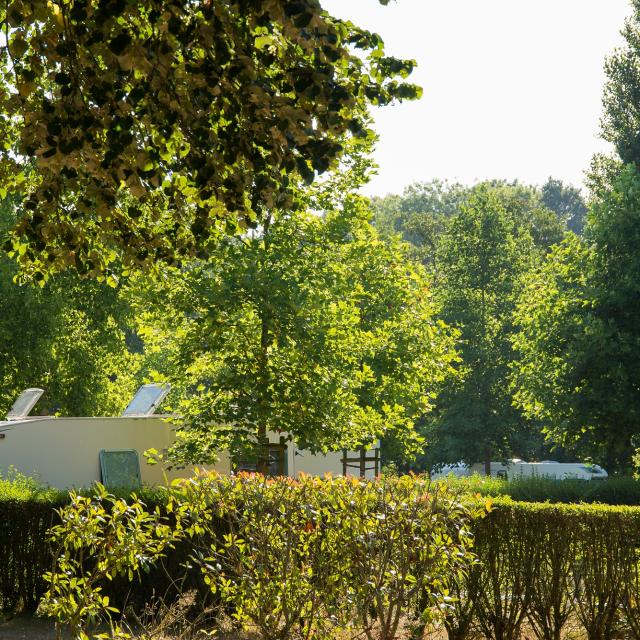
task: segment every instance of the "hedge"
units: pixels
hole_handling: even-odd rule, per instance
[[[550,504],[514,502],[508,498],[496,498],[493,510],[486,518],[475,523],[475,550],[480,562],[458,581],[455,590],[459,597],[447,619],[449,638],[459,640],[479,633],[494,640],[515,640],[526,622],[537,637],[546,640],[559,640],[570,623],[579,623],[589,640],[609,640],[616,637],[640,638],[640,508],[623,506]]]
[[[452,581],[446,586],[454,597],[445,608],[445,624],[450,640],[459,640],[481,636],[496,640],[516,640],[524,626],[530,626],[537,637],[546,640],[558,640],[571,625],[580,624],[589,640],[604,640],[615,637],[640,638],[640,508],[631,506],[579,505],[516,502],[507,497],[495,497],[490,513],[472,522],[477,562],[463,571],[451,572]],[[20,607],[33,608],[43,593],[42,573],[51,569],[51,558],[44,534],[62,498],[60,494],[3,495],[0,482],[0,607],[7,609]],[[263,501],[261,492],[245,494],[243,500],[251,498],[237,526],[249,527],[258,515],[269,527],[282,527],[299,521],[298,507],[309,514],[310,531],[315,531],[314,514],[333,500],[332,510],[345,522],[345,537],[356,540],[360,534],[358,527],[375,526],[387,536],[396,530],[385,511],[358,512],[343,494],[327,492],[326,485],[318,484],[319,502],[288,502],[283,522],[269,520],[274,496]],[[152,573],[131,584],[126,580],[120,582],[121,593],[114,601],[117,605],[131,589],[129,596],[144,601],[152,590],[161,593],[162,573]],[[169,555],[175,572],[191,552],[188,545]],[[167,497],[160,492],[152,492],[145,496],[146,504],[162,504]],[[276,553],[269,562],[279,561],[278,549],[270,549],[263,539],[257,538],[265,554]],[[239,566],[246,560],[236,548],[231,559]],[[373,494],[385,495],[384,484],[371,484]],[[425,486],[426,495],[431,491],[425,479],[404,480]],[[260,534],[260,527],[251,526],[251,536]],[[327,553],[318,539],[318,554]],[[290,535],[292,530],[285,527],[282,534]],[[200,541],[202,552],[210,547]],[[366,573],[366,564],[359,568]],[[313,592],[312,582],[306,585]],[[215,582],[215,574],[208,577]]]
[[[526,477],[508,481],[495,478],[488,478],[477,474],[470,477],[460,478],[451,477],[437,481],[447,483],[450,487],[464,491],[477,492],[484,496],[507,496],[516,501],[533,502],[546,502],[572,504],[577,503],[596,503],[616,505],[640,506],[640,481],[630,477],[613,477],[606,480],[598,480],[592,481],[576,479],[557,480],[543,477]]]
[[[14,472],[4,477],[0,476],[0,612],[34,611],[47,587],[42,575],[52,569],[52,552],[46,536],[49,529],[60,522],[57,511],[69,503],[69,493],[40,486],[35,480]],[[181,566],[187,559],[188,549],[178,547],[164,567],[150,572],[132,582],[125,580],[115,580],[106,591],[116,605],[123,607],[127,602],[145,604],[154,593],[167,593],[180,571],[184,572]],[[150,510],[166,502],[166,493],[159,489],[144,488],[139,494]],[[127,490],[116,491],[119,495],[128,496]],[[167,575],[167,567],[173,576]]]
[[[408,476],[371,482],[354,478],[269,478],[244,473],[236,477],[201,474],[168,490],[166,506],[153,512],[133,498],[125,502],[100,489],[93,497],[72,495],[71,503],[61,512],[61,523],[50,532],[57,553],[53,571],[44,577],[49,585],[40,609],[80,639],[98,621],[111,628],[112,637],[125,637],[129,617],[113,616],[112,601],[105,599],[104,587],[116,576],[133,576],[169,555],[178,543],[190,547],[189,557],[217,605],[217,613],[223,612],[263,640],[286,640],[290,638],[329,638],[347,628],[372,640],[394,640],[403,628],[417,630],[438,617],[448,604],[448,583],[473,561],[469,523],[483,512],[472,498]],[[214,632],[218,625],[214,616],[204,630]]]

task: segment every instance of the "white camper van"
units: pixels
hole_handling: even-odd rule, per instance
[[[601,466],[584,463],[560,463],[555,461],[525,462],[519,459],[514,459],[505,464],[491,462],[491,475],[497,477],[503,477],[510,480],[529,477],[542,477],[560,480],[570,479],[593,480],[607,479],[608,474]],[[481,467],[480,471],[484,471],[484,465],[475,465],[471,468]]]
[[[169,390],[171,385],[148,384],[140,388],[122,415],[115,417],[65,417],[28,415],[44,391],[34,388],[25,390],[14,404],[4,421],[0,421],[0,475],[6,475],[10,469],[38,478],[43,484],[59,488],[86,487],[96,482],[112,485],[157,485],[173,479],[192,475],[194,468],[171,469],[160,464],[150,466],[143,455],[148,449],[167,450],[175,440],[175,433],[168,420],[171,416],[154,414]],[[270,471],[275,475],[296,476],[301,473],[316,475],[348,473],[373,478],[379,471],[379,447],[369,451],[331,453],[320,455],[298,448],[294,442],[287,441],[286,434],[269,434]],[[209,468],[224,474],[231,473],[233,466],[228,452],[221,452],[218,462]],[[250,465],[243,467],[250,471]]]
[[[505,463],[491,461],[491,476],[511,480],[528,477],[542,477],[560,480],[571,479],[594,480],[606,479],[609,475],[601,466],[584,463],[561,463],[553,461],[525,462],[519,459],[513,459]],[[431,474],[432,479],[442,478],[451,474],[457,477],[467,477],[475,474],[485,475],[485,463],[477,463],[470,466],[461,462],[454,465],[448,465]]]

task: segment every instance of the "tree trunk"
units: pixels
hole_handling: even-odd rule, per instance
[[[257,435],[257,455],[256,470],[264,475],[268,475],[269,467],[269,443],[267,429],[269,408],[271,403],[269,396],[268,350],[272,340],[270,329],[270,310],[262,303],[258,311],[261,322],[260,349],[259,365],[260,369],[259,377],[261,380],[259,421]],[[269,234],[271,223],[271,215],[268,215],[263,224],[263,250],[260,259],[260,267],[263,271],[268,268]],[[265,296],[263,300],[269,298]]]
[[[486,448],[485,451],[484,467],[485,475],[489,477],[490,475],[491,477],[491,459],[492,453],[490,448]]]

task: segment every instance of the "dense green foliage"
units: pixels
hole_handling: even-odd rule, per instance
[[[516,314],[516,321],[521,329],[513,341],[519,357],[514,369],[517,401],[527,414],[542,421],[549,436],[566,447],[604,462],[609,468],[628,467],[636,442],[640,396],[637,387],[640,340],[637,299],[640,266],[635,249],[638,238],[638,188],[640,177],[634,167],[628,166],[609,189],[600,193],[592,205],[585,241],[573,237],[568,239],[552,253],[544,264],[530,275]]]
[[[294,203],[287,185],[301,178],[308,182],[340,161],[346,138],[369,138],[367,107],[419,96],[420,88],[404,82],[415,62],[386,56],[381,37],[323,12],[319,0],[274,0],[260,4],[225,0],[184,2],[155,0],[141,2],[74,0],[62,2],[11,2],[0,9],[3,38],[0,45],[0,194],[17,193],[25,206],[12,240],[16,256],[29,276],[42,280],[48,273],[73,266],[83,273],[112,278],[112,271],[140,267],[150,268],[158,259],[172,264],[194,254],[210,253],[217,234],[257,225],[272,208],[288,208]]]
[[[372,206],[374,213],[373,223],[383,236],[388,237],[397,233],[410,244],[413,256],[433,272],[437,272],[436,257],[436,248],[447,221],[452,216],[459,211],[460,207],[468,197],[470,189],[458,183],[451,184],[436,180],[431,182],[414,184],[407,187],[402,195],[389,195],[383,198],[372,198]]]
[[[637,71],[640,58],[640,4],[633,2],[634,11],[623,30],[625,45],[611,56],[606,65],[607,81],[604,98],[603,137],[614,144],[618,156],[596,159],[590,176],[592,199],[583,241],[569,237],[530,278],[519,305],[516,320],[522,329],[513,342],[520,355],[514,369],[515,399],[526,414],[541,421],[551,440],[582,454],[597,459],[610,469],[629,470],[638,441],[638,419],[640,392],[637,385],[640,350],[638,295],[640,264],[637,259],[639,162],[637,97],[640,93],[640,78]]]
[[[521,428],[521,418],[512,406],[507,381],[511,352],[509,340],[512,324],[511,317],[519,280],[530,264],[533,251],[533,242],[527,230],[520,227],[492,189],[482,188],[475,192],[457,214],[452,217],[442,237],[438,252],[441,275],[436,294],[442,305],[443,319],[461,330],[460,348],[463,376],[459,382],[448,385],[439,398],[438,410],[428,432],[432,443],[438,445],[437,460],[491,460],[492,456],[507,455],[513,448],[513,437]]]
[[[45,585],[42,575],[50,563],[50,551],[46,542],[47,532],[55,520],[54,509],[68,501],[66,493],[43,489],[37,482],[18,474],[13,473],[0,477],[0,611],[12,611],[18,609],[34,610],[44,591]]]
[[[606,62],[605,69],[607,79],[604,90],[604,112],[602,122],[602,137],[612,143],[622,163],[638,163],[640,159],[640,75],[638,67],[640,56],[640,3],[636,0],[631,0],[632,11],[623,28],[624,45],[615,51]]]
[[[261,476],[222,477],[203,474],[169,489],[166,507],[151,514],[139,500],[123,501],[98,488],[95,497],[71,496],[71,503],[60,512],[61,521],[50,533],[56,547],[54,569],[46,577],[49,587],[41,606],[42,612],[55,618],[60,627],[68,626],[77,640],[86,640],[89,624],[101,621],[110,624],[109,638],[127,638],[123,621],[113,618],[114,609],[102,591],[109,580],[124,575],[131,580],[144,568],[156,563],[181,540],[192,545],[191,561],[200,569],[203,580],[240,625],[249,627],[264,640],[287,640],[291,638],[328,638],[347,628],[374,640],[395,640],[403,622],[422,627],[445,608],[450,580],[461,577],[472,559],[469,523],[482,512],[474,501],[407,476],[373,483],[351,478],[322,479],[312,478],[268,480]]]
[[[0,612],[34,611],[46,589],[44,573],[51,570],[52,560],[52,548],[48,539],[48,529],[61,521],[57,510],[69,504],[70,498],[68,492],[44,487],[34,480],[15,472],[11,472],[4,476],[0,476]],[[156,594],[161,593],[169,597],[176,594],[174,582],[188,580],[191,574],[182,564],[188,559],[187,550],[178,547],[162,568],[144,573],[132,583],[127,577],[111,582],[105,587],[104,592],[115,606],[124,607],[127,603],[142,608]],[[167,504],[167,494],[162,489],[145,487],[137,493],[149,511]],[[117,494],[126,499],[130,498],[129,492],[123,491]],[[184,583],[185,588],[198,586],[192,581]],[[82,495],[93,495],[93,491],[88,489]]]
[[[150,353],[159,353],[156,370],[177,385],[175,407],[181,416],[178,444],[172,453],[180,460],[206,462],[226,447],[233,452],[261,442],[269,431],[293,435],[301,446],[319,451],[351,449],[385,436],[410,453],[419,445],[413,424],[428,412],[444,380],[451,375],[455,357],[453,333],[438,319],[424,270],[408,261],[398,243],[382,241],[369,223],[369,212],[361,198],[350,195],[336,208],[321,215],[296,213],[274,215],[259,233],[221,241],[216,262],[191,264],[187,270],[167,271],[161,283],[149,285],[146,296],[138,301],[140,332]]]
[[[450,219],[460,212],[463,206],[476,191],[488,188],[492,190],[503,206],[515,219],[517,225],[528,230],[538,248],[545,250],[561,240],[568,226],[581,224],[586,212],[586,207],[579,191],[551,178],[540,188],[497,180],[470,186],[437,180],[409,185],[401,195],[391,195],[373,198],[374,224],[385,237],[398,233],[411,246],[413,257],[422,262],[437,279],[440,269],[437,260],[437,251]]]
[[[6,409],[24,386],[42,386],[47,392],[38,409],[69,414],[117,414],[143,379],[171,380],[181,437],[171,454],[178,463],[211,461],[221,449],[261,451],[267,432],[285,433],[314,451],[354,448],[382,438],[387,461],[422,470],[438,463],[509,457],[542,458],[554,446],[562,456],[598,461],[610,471],[628,472],[640,449],[640,328],[639,193],[640,0],[624,29],[625,45],[606,62],[603,133],[618,155],[593,162],[589,213],[579,190],[551,177],[541,188],[496,180],[472,186],[436,181],[411,185],[403,194],[373,199],[373,226],[366,201],[355,195],[371,166],[367,156],[373,141],[368,106],[418,96],[419,89],[405,82],[415,63],[386,56],[380,37],[325,13],[317,0],[274,0],[249,6],[224,0],[189,2],[72,0],[46,3],[14,2],[0,9],[0,132],[1,228],[11,257],[0,257],[0,410]],[[40,282],[40,289],[15,284],[27,274]]]
[[[578,622],[590,640],[608,640],[613,637],[637,638],[640,630],[640,606],[638,602],[640,509],[636,507],[526,503],[499,496],[489,503],[470,494],[493,482],[477,478],[455,486],[408,477],[372,482],[340,478],[332,480],[314,478],[267,480],[258,476],[233,478],[205,475],[140,500],[107,495],[100,489],[90,496],[72,496],[51,536],[57,548],[55,571],[47,576],[49,588],[42,610],[56,616],[61,625],[73,624],[76,638],[82,638],[90,619],[108,621],[122,638],[127,623],[108,608],[118,605],[108,576],[140,589],[152,567],[169,562],[175,553],[195,566],[189,588],[204,588],[241,625],[247,624],[264,640],[307,637],[334,638],[346,629],[386,640],[396,637],[398,613],[420,628],[427,621],[442,620],[451,638],[458,640],[479,635],[497,640],[516,640],[524,623],[531,626],[542,640],[558,640],[569,625]],[[0,539],[0,604],[33,606],[45,587],[38,574],[50,567],[50,551],[43,532],[60,497],[30,494],[0,500],[0,521],[5,528]],[[175,563],[166,567],[182,580],[184,569]],[[11,536],[10,521],[22,527],[20,536]],[[604,487],[613,481],[584,485]],[[488,504],[490,513],[478,519]]]
[[[422,421],[420,428],[427,441],[425,453],[417,463],[409,463],[400,456],[394,459],[404,468],[429,469],[433,463],[486,460],[489,456],[516,455],[527,458],[545,455],[545,444],[537,417],[527,416],[515,406],[509,373],[515,356],[511,340],[515,331],[513,316],[524,276],[564,237],[569,223],[576,224],[583,214],[584,204],[578,191],[550,179],[541,189],[514,183],[491,181],[471,187],[437,181],[413,185],[400,196],[373,199],[374,223],[384,237],[399,235],[409,243],[411,256],[425,265],[433,280],[434,298],[439,302],[443,320],[461,332],[458,348],[460,354],[459,377],[446,387],[435,403],[435,411]]]
[[[462,640],[478,632],[493,640],[517,640],[526,621],[541,640],[559,640],[577,621],[589,640],[608,640],[615,637],[639,638],[640,607],[638,602],[640,509],[636,507],[616,507],[597,505],[566,505],[512,502],[504,498],[495,500],[493,511],[475,525],[475,551],[481,561],[453,589],[459,599],[454,601],[448,621],[449,639]]]
[[[541,477],[524,477],[507,481],[497,478],[489,478],[485,476],[474,475],[469,477],[458,478],[450,477],[443,481],[456,490],[475,493],[485,496],[505,496],[517,501],[528,502],[573,503],[599,503],[613,505],[640,506],[640,482],[630,477],[613,477],[603,481],[588,481],[576,479],[557,480]]]
[[[567,229],[580,236],[583,232],[587,211],[587,207],[580,191],[571,185],[566,185],[560,180],[554,179],[550,177],[547,181],[541,188],[541,200],[544,206],[550,210],[555,212],[560,220],[563,221]]]
[[[104,284],[81,280],[73,273],[62,274],[52,279],[43,287],[17,284],[14,280],[18,270],[16,264],[4,254],[0,256],[0,415],[4,415],[22,390],[29,387],[42,387],[46,392],[35,411],[52,414],[58,412],[68,415],[107,415],[120,413],[132,395],[136,384],[136,373],[140,356],[133,353],[130,347],[131,314],[119,291]],[[0,231],[6,231],[15,221],[16,213],[10,200],[0,201]]]

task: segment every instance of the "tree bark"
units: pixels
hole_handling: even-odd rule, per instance
[[[485,475],[489,477],[490,475],[491,477],[491,457],[492,453],[490,448],[486,448],[485,451],[484,467]]]

